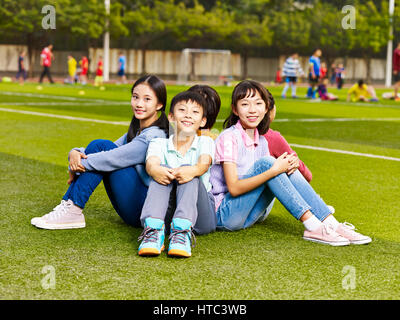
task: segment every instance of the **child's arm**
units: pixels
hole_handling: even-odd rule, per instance
[[[206,173],[213,161],[215,154],[215,147],[214,140],[207,136],[200,136],[198,144],[199,147],[197,163],[195,165],[187,166],[182,166],[174,170],[175,178],[179,184],[186,183],[190,181],[195,177],[199,177]]]
[[[206,173],[212,163],[212,159],[210,155],[208,154],[203,154],[199,156],[199,158],[197,164],[192,166],[184,166],[174,169],[173,175],[174,173],[175,178],[179,184],[183,184],[188,182],[190,181],[195,177],[199,177]]]
[[[269,129],[267,133],[263,136],[267,139],[269,150],[271,155],[276,158],[285,152],[290,155],[292,154],[296,156],[297,158],[291,167],[289,167],[288,175],[292,174],[295,171],[290,171],[295,168],[299,170],[306,180],[309,182],[312,180],[312,174],[304,162],[299,159],[297,154],[290,146],[284,137],[279,133],[281,132]]]
[[[149,175],[158,183],[163,185],[167,185],[171,183],[175,178],[173,174],[173,169],[162,166],[161,165],[161,159],[156,156],[150,156],[146,161],[146,170]]]
[[[253,190],[262,184],[281,173],[286,172],[289,166],[290,157],[288,157],[286,152],[279,157],[278,157],[271,168],[258,175],[248,178],[238,180],[237,169],[236,164],[231,162],[225,162],[222,164],[226,183],[228,190],[231,195],[235,197]]]

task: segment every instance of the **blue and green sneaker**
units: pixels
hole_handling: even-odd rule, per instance
[[[165,229],[164,221],[159,219],[151,218],[145,218],[145,224],[144,229],[141,235],[139,236],[138,241],[142,241],[139,247],[138,252],[139,256],[159,256],[164,249]]]
[[[168,256],[185,257],[191,257],[191,251],[192,241],[194,242],[193,247],[195,243],[195,237],[192,231],[192,224],[189,220],[185,219],[177,218],[173,218],[171,225],[171,232],[169,238],[170,241],[168,251]]]

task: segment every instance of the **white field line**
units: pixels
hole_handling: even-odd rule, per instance
[[[22,96],[38,98],[61,100],[80,101],[98,102],[105,103],[117,103],[122,104],[125,102],[123,101],[110,100],[98,99],[84,98],[67,96],[53,95],[39,94],[35,93],[31,93],[15,92],[2,91],[1,90],[0,95],[18,96]]]
[[[36,112],[32,111],[20,110],[4,108],[0,107],[0,111],[23,114],[39,116],[54,118],[70,120],[87,122],[98,123],[117,125],[125,126],[129,125],[130,121],[110,121],[97,119],[78,117],[69,116],[46,113]]]
[[[9,106],[40,106],[44,105],[57,106],[87,106],[106,105],[121,105],[125,103],[121,102],[113,102],[115,101],[107,102],[82,102],[78,101],[74,102],[50,102],[45,101],[41,102],[8,102],[0,103],[0,105]]]
[[[316,150],[330,152],[344,154],[359,156],[389,160],[396,161],[400,161],[400,158],[391,157],[364,153],[355,152],[343,150],[335,149],[331,149],[320,147],[310,146],[306,145],[294,144],[290,143],[291,146],[301,148]]]
[[[400,121],[400,118],[299,118],[297,119],[275,119],[274,122],[348,122],[367,121]],[[224,119],[217,119],[217,121],[215,122],[221,123],[225,121]]]
[[[21,110],[2,108],[0,106],[0,111],[38,116],[62,119],[88,122],[100,123],[125,126],[129,125],[129,121],[111,121],[95,119],[88,118],[84,118],[69,116],[52,114]],[[344,154],[359,156],[388,160],[395,161],[400,161],[400,158],[391,157],[371,154],[366,153],[362,153],[349,151],[336,149],[331,149],[319,147],[305,145],[295,144],[289,144],[294,147],[323,151]]]

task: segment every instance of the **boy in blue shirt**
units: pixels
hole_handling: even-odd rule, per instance
[[[207,233],[215,230],[215,226],[208,230],[195,229],[198,218],[215,221],[215,206],[213,196],[211,192],[210,169],[214,155],[214,140],[207,136],[197,136],[197,130],[205,125],[207,120],[207,106],[205,98],[196,92],[186,91],[179,94],[172,99],[169,116],[169,121],[175,124],[175,133],[168,138],[154,139],[150,142],[146,157],[146,170],[152,178],[141,214],[141,223],[145,227],[138,240],[142,240],[137,253],[142,256],[152,256],[159,255],[164,250],[165,228],[165,219],[172,187],[176,184],[176,197],[177,205],[172,219],[168,255],[182,257],[191,257],[191,245],[194,240],[193,228],[197,233]]]
[[[309,85],[310,85],[307,92],[307,98],[310,98],[315,99],[316,97],[316,92],[315,88],[318,84],[319,83],[320,71],[320,56],[322,55],[322,51],[320,49],[316,49],[311,57],[310,56],[309,63]]]

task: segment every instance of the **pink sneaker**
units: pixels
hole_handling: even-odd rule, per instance
[[[313,231],[312,231],[305,230],[304,232],[303,239],[319,243],[332,245],[333,246],[345,246],[350,244],[349,240],[336,233],[330,225],[321,224],[321,226],[317,229]]]
[[[60,229],[85,228],[85,221],[84,216],[81,209],[73,204],[71,200],[66,201],[62,200],[60,204],[54,208],[51,212],[41,217],[36,217],[31,219],[31,224],[39,228],[46,229]]]
[[[363,244],[367,244],[371,242],[372,240],[370,237],[366,236],[354,231],[355,229],[354,225],[351,224],[347,222],[346,222],[339,224],[335,231],[340,235],[345,238],[349,240],[351,244],[358,244],[356,245]]]

